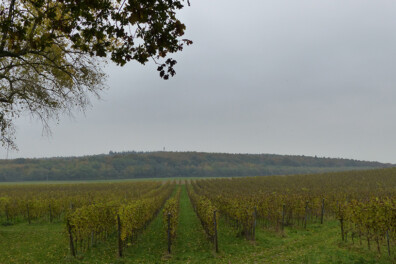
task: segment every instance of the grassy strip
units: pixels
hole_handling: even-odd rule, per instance
[[[179,222],[176,239],[174,245],[174,250],[171,259],[171,263],[212,263],[214,260],[213,245],[208,239],[202,227],[202,226],[193,209],[190,201],[188,197],[185,185],[183,185],[182,188],[180,200],[180,209]]]

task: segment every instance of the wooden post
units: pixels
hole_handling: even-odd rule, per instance
[[[359,228],[359,234],[358,232],[359,236],[359,244],[362,245],[362,243],[361,232]]]
[[[389,235],[389,231],[388,229],[386,233],[387,247],[388,251],[388,255],[391,256],[390,246]]]
[[[27,213],[28,223],[31,224],[30,215],[29,210],[29,206],[30,205],[26,204],[27,209]]]
[[[306,229],[307,222],[308,212],[308,203],[310,202],[306,201],[305,208],[305,212],[304,225],[304,229]]]
[[[285,204],[283,204],[282,207],[282,217],[281,228],[282,232],[284,230],[285,220]]]
[[[368,230],[367,237],[367,241],[368,249],[370,250],[371,249],[370,240],[370,230]]]
[[[325,200],[324,197],[322,201],[321,216],[321,224],[323,224],[324,214],[324,204]]]
[[[218,241],[217,226],[216,214],[216,210],[215,209],[213,213],[214,219],[214,241],[216,253],[218,253],[219,252],[218,247]]]
[[[255,232],[257,220],[256,217],[257,219],[257,210],[255,206],[253,213],[253,220],[252,235],[252,240],[255,241]]]
[[[341,227],[341,231],[342,241],[344,241],[344,229],[343,222],[343,218],[338,219],[340,220]]]
[[[341,206],[342,205],[338,204],[339,212],[340,219],[339,219],[341,226],[341,231],[342,241],[344,241],[344,231],[343,220],[343,216],[341,214]]]
[[[72,256],[75,257],[76,255],[73,241],[73,237],[71,228],[70,223],[68,218],[67,221],[67,225],[69,234],[70,244],[70,248]]]
[[[7,222],[9,221],[8,205],[7,203],[5,206],[5,211]]]
[[[52,224],[52,215],[51,204],[49,204],[49,215],[50,221]]]
[[[94,231],[91,231],[91,244],[90,242],[91,249],[93,247],[94,243]]]
[[[121,223],[119,215],[117,213],[117,218],[118,234],[118,256],[121,257],[122,257],[123,253],[122,251],[122,247],[121,230]]]
[[[167,216],[168,230],[167,228],[168,242],[168,252],[170,255],[171,251],[171,229],[170,222],[171,214],[169,213],[168,212]]]

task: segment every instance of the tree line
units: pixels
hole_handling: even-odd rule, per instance
[[[215,153],[185,152],[131,152],[113,153],[80,157],[61,157],[53,158],[0,160],[0,181],[30,181],[63,180],[100,180],[146,178],[193,177],[218,177],[299,174],[361,169],[388,167],[393,165],[376,162],[360,161],[348,159],[300,156],[265,154],[237,154]]]

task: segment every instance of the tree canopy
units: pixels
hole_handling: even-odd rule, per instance
[[[1,0],[0,5],[0,125],[1,134],[0,140],[3,145],[15,148],[14,127],[14,119],[26,111],[40,118],[46,127],[48,118],[58,118],[60,113],[67,112],[76,109],[85,109],[89,102],[89,96],[94,95],[99,96],[99,92],[105,88],[105,75],[101,68],[101,60],[110,60],[121,66],[130,61],[137,61],[143,65],[151,59],[157,64],[160,77],[167,79],[175,74],[174,68],[176,61],[167,55],[182,50],[184,45],[191,45],[192,41],[182,38],[186,27],[176,16],[176,12],[185,6],[184,0]]]

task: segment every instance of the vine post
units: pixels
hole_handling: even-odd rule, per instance
[[[91,245],[90,243],[91,247],[93,247],[94,243],[94,231],[91,231]]]
[[[252,234],[252,240],[255,241],[255,233],[257,221],[257,209],[258,208],[254,207],[253,215],[253,219]]]
[[[285,220],[285,204],[283,204],[282,207],[282,215],[281,228],[282,232],[284,230]]]
[[[307,222],[308,212],[308,203],[310,202],[306,201],[305,206],[305,210],[304,225],[304,229],[306,229]]]
[[[214,210],[213,215],[214,221],[213,219],[214,229],[214,242],[216,253],[218,253],[219,252],[218,247],[218,239],[217,224],[216,214],[216,210]]]
[[[8,208],[8,204],[6,204],[5,207],[5,211],[7,222],[9,221],[9,215]]]
[[[29,208],[29,204],[26,204],[27,209],[27,213],[28,223],[31,224],[30,215]]]
[[[70,244],[70,250],[73,257],[77,256],[76,255],[74,245],[72,231],[69,219],[67,219],[67,226],[69,234]]]
[[[167,228],[168,244],[168,252],[170,255],[171,251],[171,225],[170,227],[171,223],[170,224],[171,217],[171,213],[168,213],[167,216],[167,222],[168,228]]]
[[[121,223],[120,218],[118,213],[117,216],[117,225],[118,233],[117,231],[118,237],[118,256],[121,257],[123,256],[122,247],[121,230]]]
[[[389,231],[388,229],[386,233],[387,247],[388,251],[388,255],[391,256],[390,245],[389,235]]]
[[[370,240],[370,231],[368,228],[367,235],[367,244],[369,251],[371,249]]]
[[[49,205],[49,219],[52,224],[52,215],[51,202]]]
[[[341,205],[339,202],[338,207],[338,209],[339,213],[338,213],[340,218],[339,218],[341,230],[342,241],[344,241],[344,227],[343,222],[344,218],[343,220],[343,215],[341,211]]]
[[[344,220],[342,217],[338,220],[340,221],[341,231],[342,241],[344,241],[344,229],[343,220]]]
[[[321,216],[321,224],[323,224],[324,214],[325,199],[323,197],[322,201]]]

